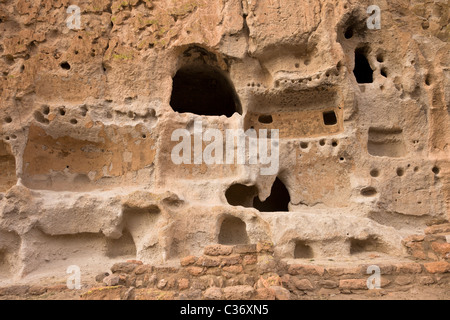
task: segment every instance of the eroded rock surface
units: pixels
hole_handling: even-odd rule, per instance
[[[0,276],[6,281],[51,268],[103,266],[127,259],[137,259],[153,265],[164,265],[190,255],[200,255],[206,246],[219,243],[229,245],[272,242],[276,258],[306,261],[313,259],[351,260],[376,254],[394,260],[412,255],[421,260],[447,260],[445,242],[442,237],[432,250],[445,254],[427,254],[428,248],[419,250],[416,242],[401,243],[405,238],[424,233],[426,226],[446,224],[450,217],[450,72],[448,6],[446,1],[413,2],[400,0],[380,3],[381,29],[369,29],[367,25],[369,1],[226,0],[66,1],[0,1]],[[173,131],[185,128],[194,139],[196,123],[201,122],[204,129],[230,130],[279,129],[279,166],[275,174],[261,175],[263,164],[173,163]],[[80,28],[70,29],[67,23],[77,13],[66,11],[70,4],[80,7]]]

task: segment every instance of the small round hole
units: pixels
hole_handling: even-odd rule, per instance
[[[265,124],[269,124],[273,122],[273,119],[271,115],[260,115],[258,119],[259,122]]]
[[[66,112],[64,107],[60,107],[62,108],[59,108],[59,113],[61,116],[65,116]]]
[[[397,172],[396,170],[397,176],[402,176],[406,173],[405,172],[403,168],[397,168]]]
[[[71,67],[69,63],[67,62],[62,62],[60,65],[62,69],[69,70],[71,69]]]
[[[354,34],[353,28],[352,27],[348,27],[344,34],[344,36],[347,40],[348,39],[352,38]]]
[[[325,146],[325,139],[324,141],[323,139],[319,141],[320,146]]]
[[[384,61],[384,55],[381,53],[379,53],[376,58],[379,63],[385,62]]]
[[[378,177],[379,175],[379,171],[377,169],[373,169],[370,171],[370,175],[373,177]]]
[[[440,169],[439,168],[435,166],[435,167],[432,168],[432,172],[436,175],[438,175],[440,173]]]
[[[336,141],[332,141],[332,145],[333,147],[337,147],[338,146],[338,142]]]
[[[70,123],[75,125],[76,124],[79,122],[75,119],[71,119],[70,122]]]
[[[301,142],[300,145],[302,149],[307,149],[309,144],[306,142]]]
[[[5,122],[7,123],[11,123],[12,122],[12,118],[8,116],[8,117],[5,118]]]

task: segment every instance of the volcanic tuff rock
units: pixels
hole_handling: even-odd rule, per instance
[[[5,281],[54,268],[63,271],[72,264],[103,271],[114,262],[135,258],[154,265],[165,265],[189,255],[199,256],[209,244],[273,243],[276,256],[281,259],[357,259],[375,254],[396,259],[411,255],[424,260],[447,260],[445,240],[433,240],[435,253],[421,242],[410,241],[407,248],[401,240],[423,232],[427,225],[442,225],[450,219],[450,103],[449,6],[447,1],[379,1],[381,29],[368,28],[367,19],[376,12],[366,12],[372,1],[299,0],[92,0],[1,0],[0,11],[0,275]],[[192,135],[199,120],[205,129],[229,130],[279,129],[279,161],[277,174],[261,175],[262,164],[175,164],[170,155],[180,141],[171,141],[174,130],[185,129]],[[81,12],[67,12],[69,5],[79,6]],[[191,272],[203,271],[205,267],[194,265]],[[431,273],[442,265],[427,266]],[[275,294],[284,295],[284,290],[278,288]],[[80,29],[72,26],[79,19]],[[264,262],[270,269],[271,259]],[[307,282],[295,285],[308,287]]]

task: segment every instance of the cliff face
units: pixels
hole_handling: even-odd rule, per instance
[[[450,102],[449,7],[447,1],[377,1],[378,10],[368,11],[371,1],[299,0],[168,0],[94,1],[2,0],[0,4],[0,193],[0,273],[3,279],[12,279],[50,266],[77,265],[104,265],[127,257],[161,265],[191,254],[200,255],[206,245],[272,242],[277,257],[303,259],[357,259],[373,253],[395,259],[407,255],[401,239],[423,231],[426,225],[444,223],[450,218]],[[269,164],[259,155],[255,162],[221,161],[229,130],[248,130],[260,134],[269,129],[271,150],[277,147],[280,155]],[[194,149],[177,164],[179,139],[173,133],[182,128]],[[207,163],[207,151],[216,161]],[[200,161],[194,156],[200,147]],[[214,138],[205,136],[209,128]]]

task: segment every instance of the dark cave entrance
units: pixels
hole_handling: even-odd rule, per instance
[[[219,116],[223,115],[230,117],[236,112],[241,113],[239,100],[232,84],[224,72],[214,67],[204,64],[194,64],[180,68],[173,79],[173,86],[170,104],[174,111],[181,113],[193,113],[198,115],[213,116]]]

